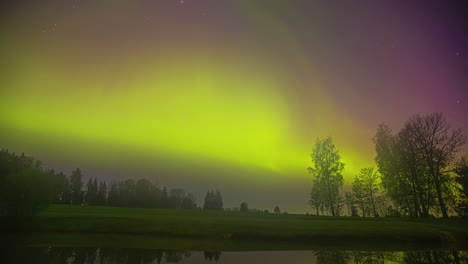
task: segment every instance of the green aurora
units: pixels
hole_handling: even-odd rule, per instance
[[[69,169],[78,166],[96,176],[101,170],[93,172],[93,168],[109,167],[113,170],[140,167],[157,175],[161,183],[172,182],[164,173],[174,167],[185,167],[188,172],[193,164],[200,163],[206,168],[216,167],[215,173],[208,170],[204,176],[183,176],[187,190],[196,181],[216,181],[215,186],[222,190],[235,181],[234,177],[247,178],[252,185],[271,181],[278,186],[285,184],[290,192],[301,192],[295,201],[304,201],[297,208],[305,208],[310,185],[310,176],[307,172],[310,162],[309,154],[316,139],[331,135],[345,162],[345,185],[361,167],[372,166],[374,154],[372,139],[377,124],[388,118],[366,122],[342,106],[330,91],[336,88],[323,73],[320,51],[315,51],[304,40],[304,33],[295,25],[311,18],[302,13],[291,18],[288,13],[298,12],[295,7],[284,4],[284,9],[278,7],[280,2],[270,6],[243,1],[231,3],[227,18],[189,3],[184,6],[163,0],[156,12],[150,2],[140,6],[129,1],[105,1],[83,4],[73,8],[50,1],[48,8],[40,8],[34,5],[17,9],[6,18],[1,30],[0,53],[7,63],[2,66],[6,74],[0,80],[0,133],[2,146],[17,152],[24,152],[44,161],[46,165],[58,165],[59,169]],[[319,20],[320,14],[316,21],[310,22],[311,42],[332,51],[340,48],[329,39],[331,19]],[[400,123],[413,112],[405,112],[396,118]],[[230,22],[231,17],[241,18],[241,25]],[[220,176],[223,167],[232,172]],[[339,59],[331,58],[332,63],[341,64]],[[402,28],[397,30],[403,35],[408,33]],[[345,63],[352,70],[353,61]],[[367,106],[355,105],[361,109]]]

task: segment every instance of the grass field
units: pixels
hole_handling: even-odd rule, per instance
[[[260,241],[284,243],[329,243],[334,245],[342,243],[364,243],[371,244],[376,243],[401,244],[435,244],[439,245],[454,244],[465,247],[468,240],[468,222],[460,219],[432,220],[373,218],[327,217],[287,214],[289,215],[193,210],[145,209],[87,206],[53,205],[41,212],[30,231],[38,233],[85,234],[111,237],[117,235],[142,235],[146,237],[169,237],[175,239],[182,238],[223,241]]]

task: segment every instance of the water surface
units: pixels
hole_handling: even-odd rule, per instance
[[[368,264],[375,263],[397,263],[413,264],[424,263],[430,264],[434,263],[443,264],[449,263],[468,264],[468,251],[442,250],[391,251],[358,251],[328,250],[274,251],[186,251],[155,249],[131,248],[67,247],[38,246],[32,247],[3,248],[1,263],[68,263],[72,264],[121,263],[235,263],[258,263],[265,264],[286,263],[290,264],[299,263],[317,264],[332,263],[352,264],[364,263]]]

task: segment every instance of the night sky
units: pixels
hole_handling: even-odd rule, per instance
[[[206,191],[217,188],[222,192],[226,207],[238,206],[244,200],[253,208],[271,209],[276,205],[291,212],[306,211],[312,179],[306,168],[311,165],[309,154],[317,138],[331,135],[346,164],[344,173],[346,186],[361,167],[373,166],[374,150],[372,138],[379,123],[385,122],[397,132],[408,117],[418,113],[443,112],[453,127],[461,127],[468,132],[468,10],[465,1],[440,1],[374,0],[358,1],[206,0],[43,0],[39,1],[7,1],[0,5],[0,66],[0,147],[30,155],[42,160],[46,166],[69,173],[79,166],[86,176],[109,180],[145,177],[163,186],[184,188],[194,193],[200,204]]]

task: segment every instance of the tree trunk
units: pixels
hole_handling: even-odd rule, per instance
[[[448,215],[446,206],[442,196],[441,184],[440,183],[437,179],[436,182],[436,189],[439,203],[440,207],[441,210],[444,218],[448,218]]]
[[[371,202],[373,209],[374,217],[377,217],[377,215],[374,199],[372,195],[371,196]]]

